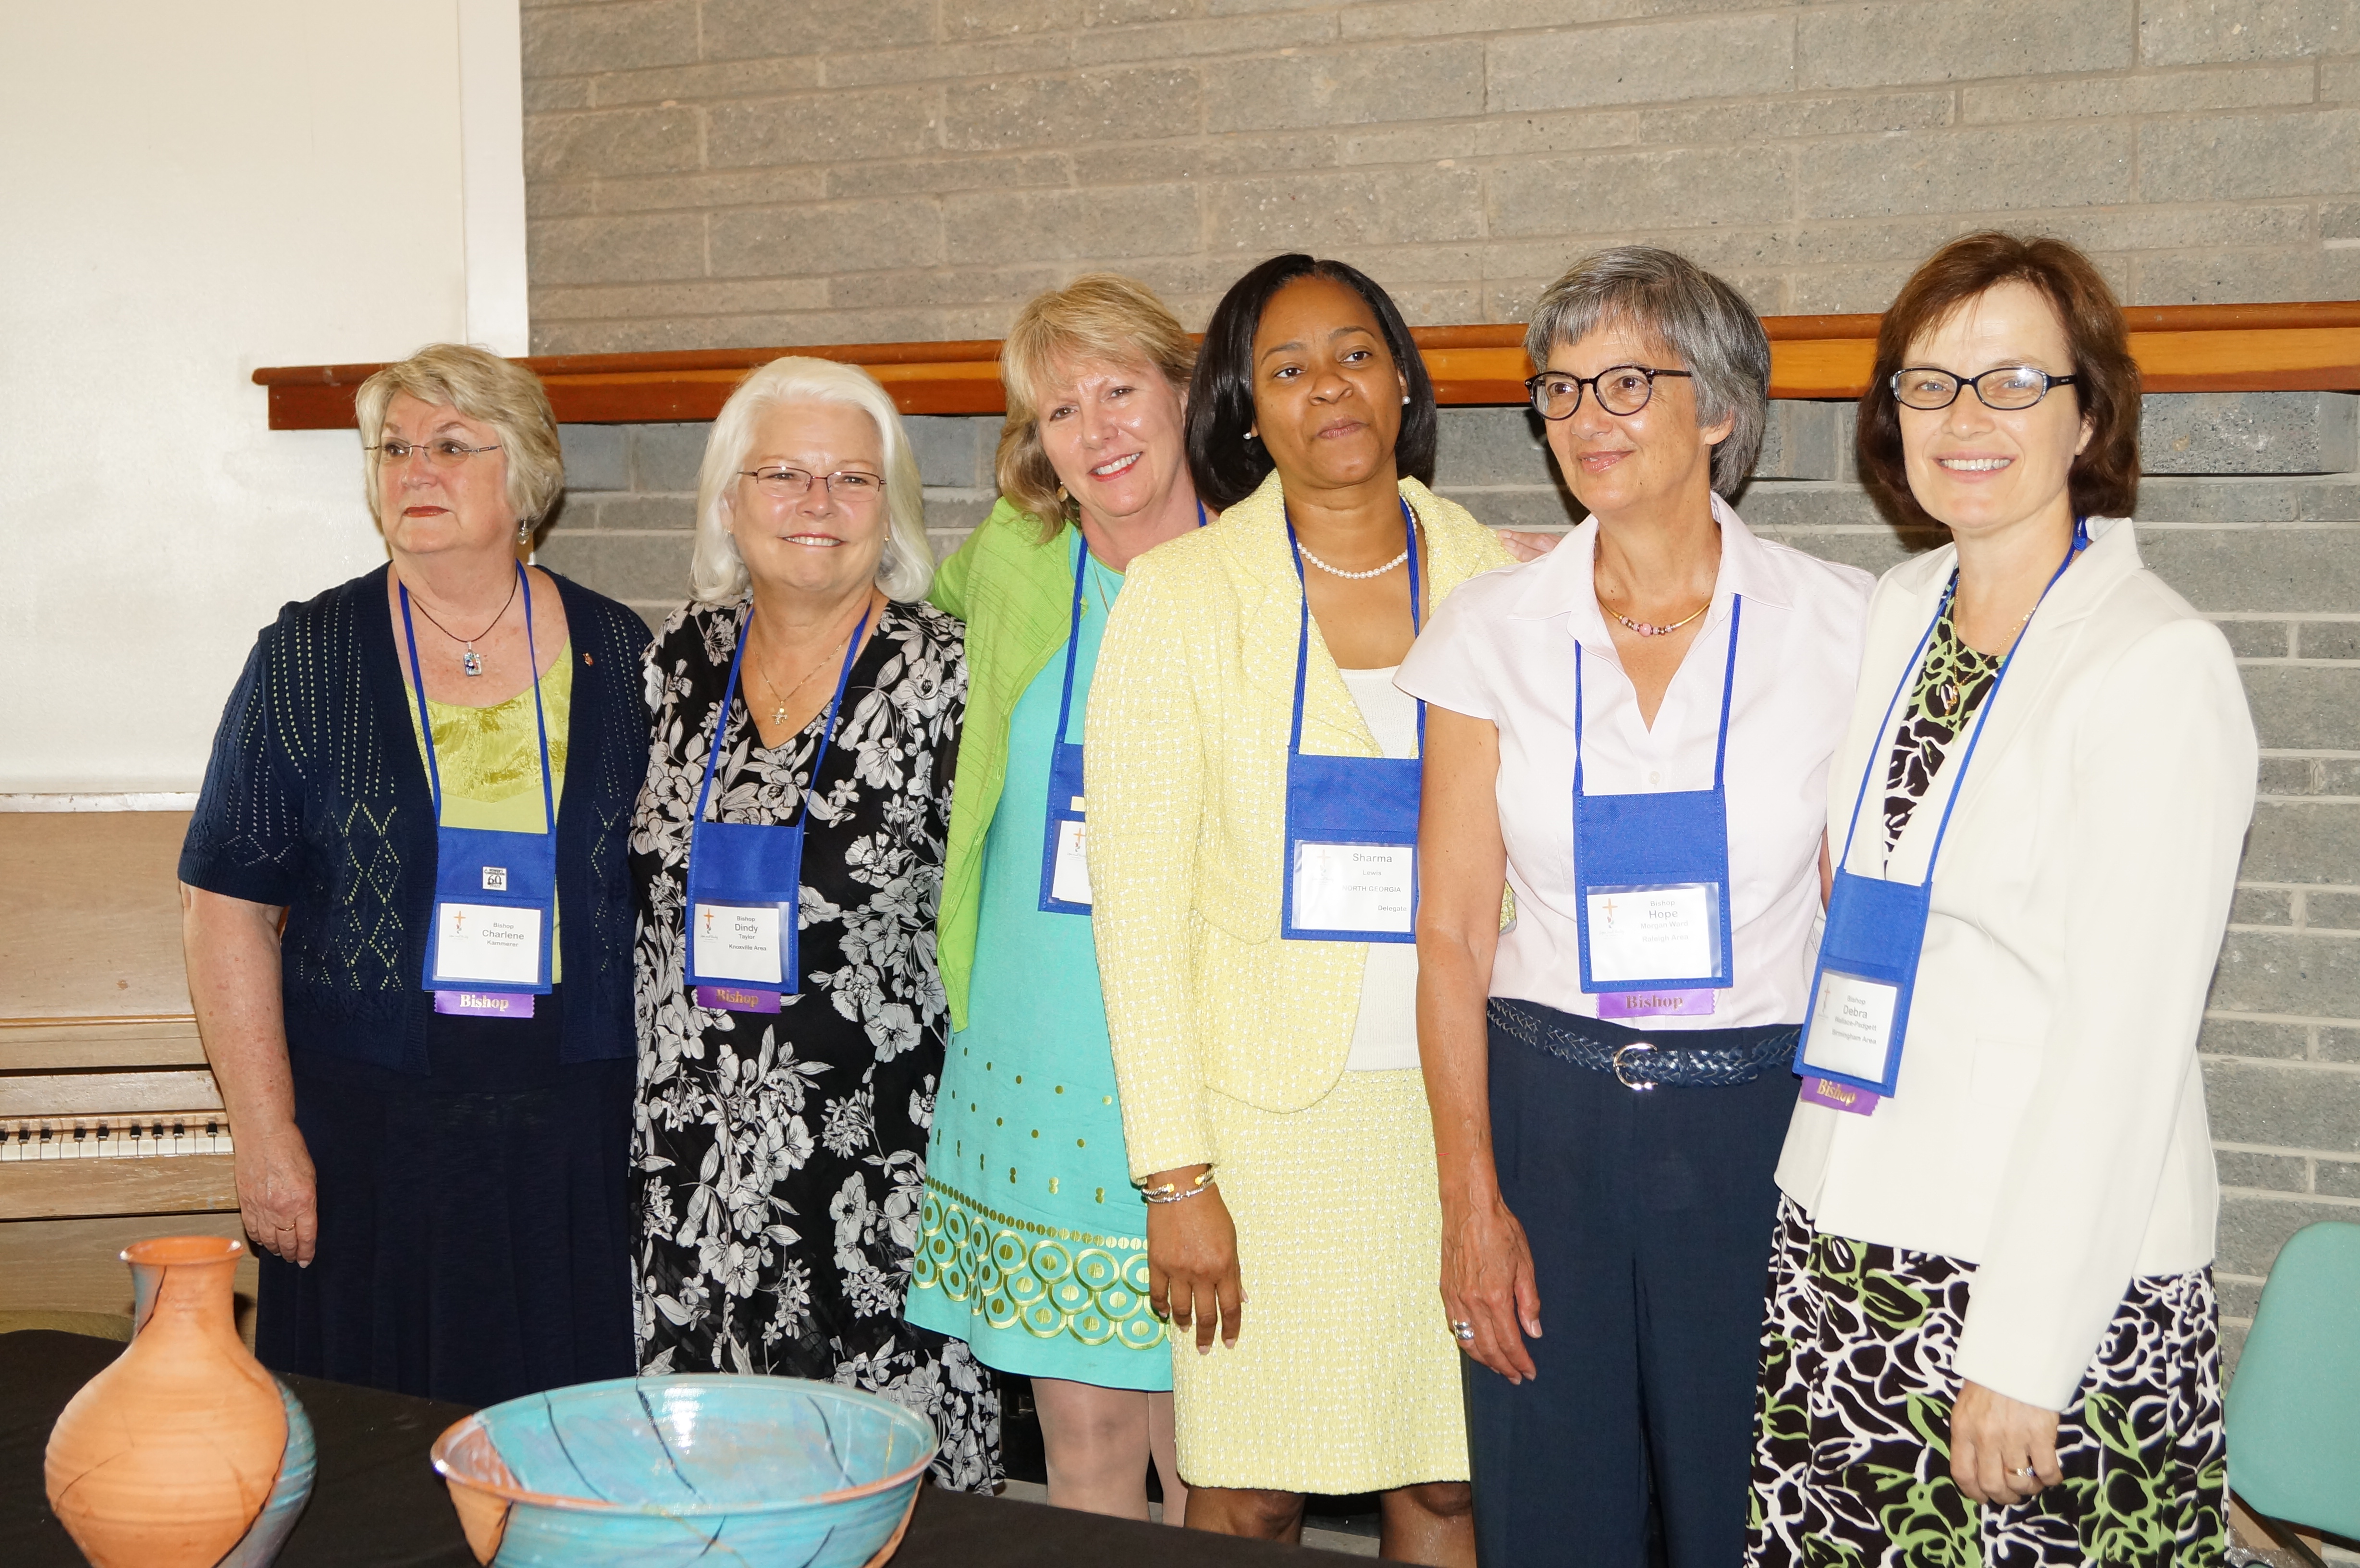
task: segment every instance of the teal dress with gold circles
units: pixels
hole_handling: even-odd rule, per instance
[[[1012,710],[1004,789],[987,833],[967,1028],[952,1035],[931,1133],[923,1226],[905,1312],[910,1323],[966,1340],[980,1361],[1002,1371],[1122,1388],[1168,1390],[1173,1381],[1164,1323],[1149,1311],[1143,1202],[1129,1181],[1117,1091],[1089,917],[1039,909],[1052,749],[1064,681],[1066,650],[1058,649]],[[1106,620],[1122,577],[1087,559],[1068,740],[1082,741],[1087,691]]]

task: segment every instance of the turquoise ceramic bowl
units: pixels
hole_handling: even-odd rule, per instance
[[[464,1419],[443,1432],[432,1449],[478,1561],[500,1568],[643,1568],[694,1563],[705,1568],[857,1568],[885,1562],[897,1545],[938,1440],[928,1421],[884,1399],[818,1382],[767,1377],[715,1375],[621,1379],[571,1387],[505,1402]]]

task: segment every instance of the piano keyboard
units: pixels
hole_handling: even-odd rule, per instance
[[[225,1117],[221,1111],[127,1115],[93,1115],[0,1120],[0,1162],[84,1159],[126,1159],[233,1153],[232,1138]]]

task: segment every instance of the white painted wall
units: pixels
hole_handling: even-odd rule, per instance
[[[430,341],[467,337],[517,354],[525,344],[521,130],[516,70],[517,0],[426,0],[392,9],[294,0],[119,0],[103,6],[0,0],[0,793],[189,791],[201,780],[213,730],[256,633],[286,600],[305,598],[383,561],[360,491],[358,445],[353,432],[270,432],[257,365],[394,359]]]

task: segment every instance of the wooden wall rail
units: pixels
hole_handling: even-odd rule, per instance
[[[527,358],[521,361],[542,378],[561,422],[622,423],[703,420],[713,418],[746,371],[782,354],[797,354],[862,365],[884,385],[905,414],[979,414],[1003,411],[995,340],[751,348]],[[2360,301],[2135,308],[2125,312],[2149,391],[2360,390]],[[1877,315],[1767,317],[1773,351],[1772,396],[1787,398],[1853,398],[1863,389],[1873,363]],[[1523,380],[1531,373],[1518,324],[1419,328],[1415,334],[1445,406],[1512,406],[1524,400]],[[350,429],[355,389],[378,365],[263,367],[252,378],[268,389],[270,429]]]

